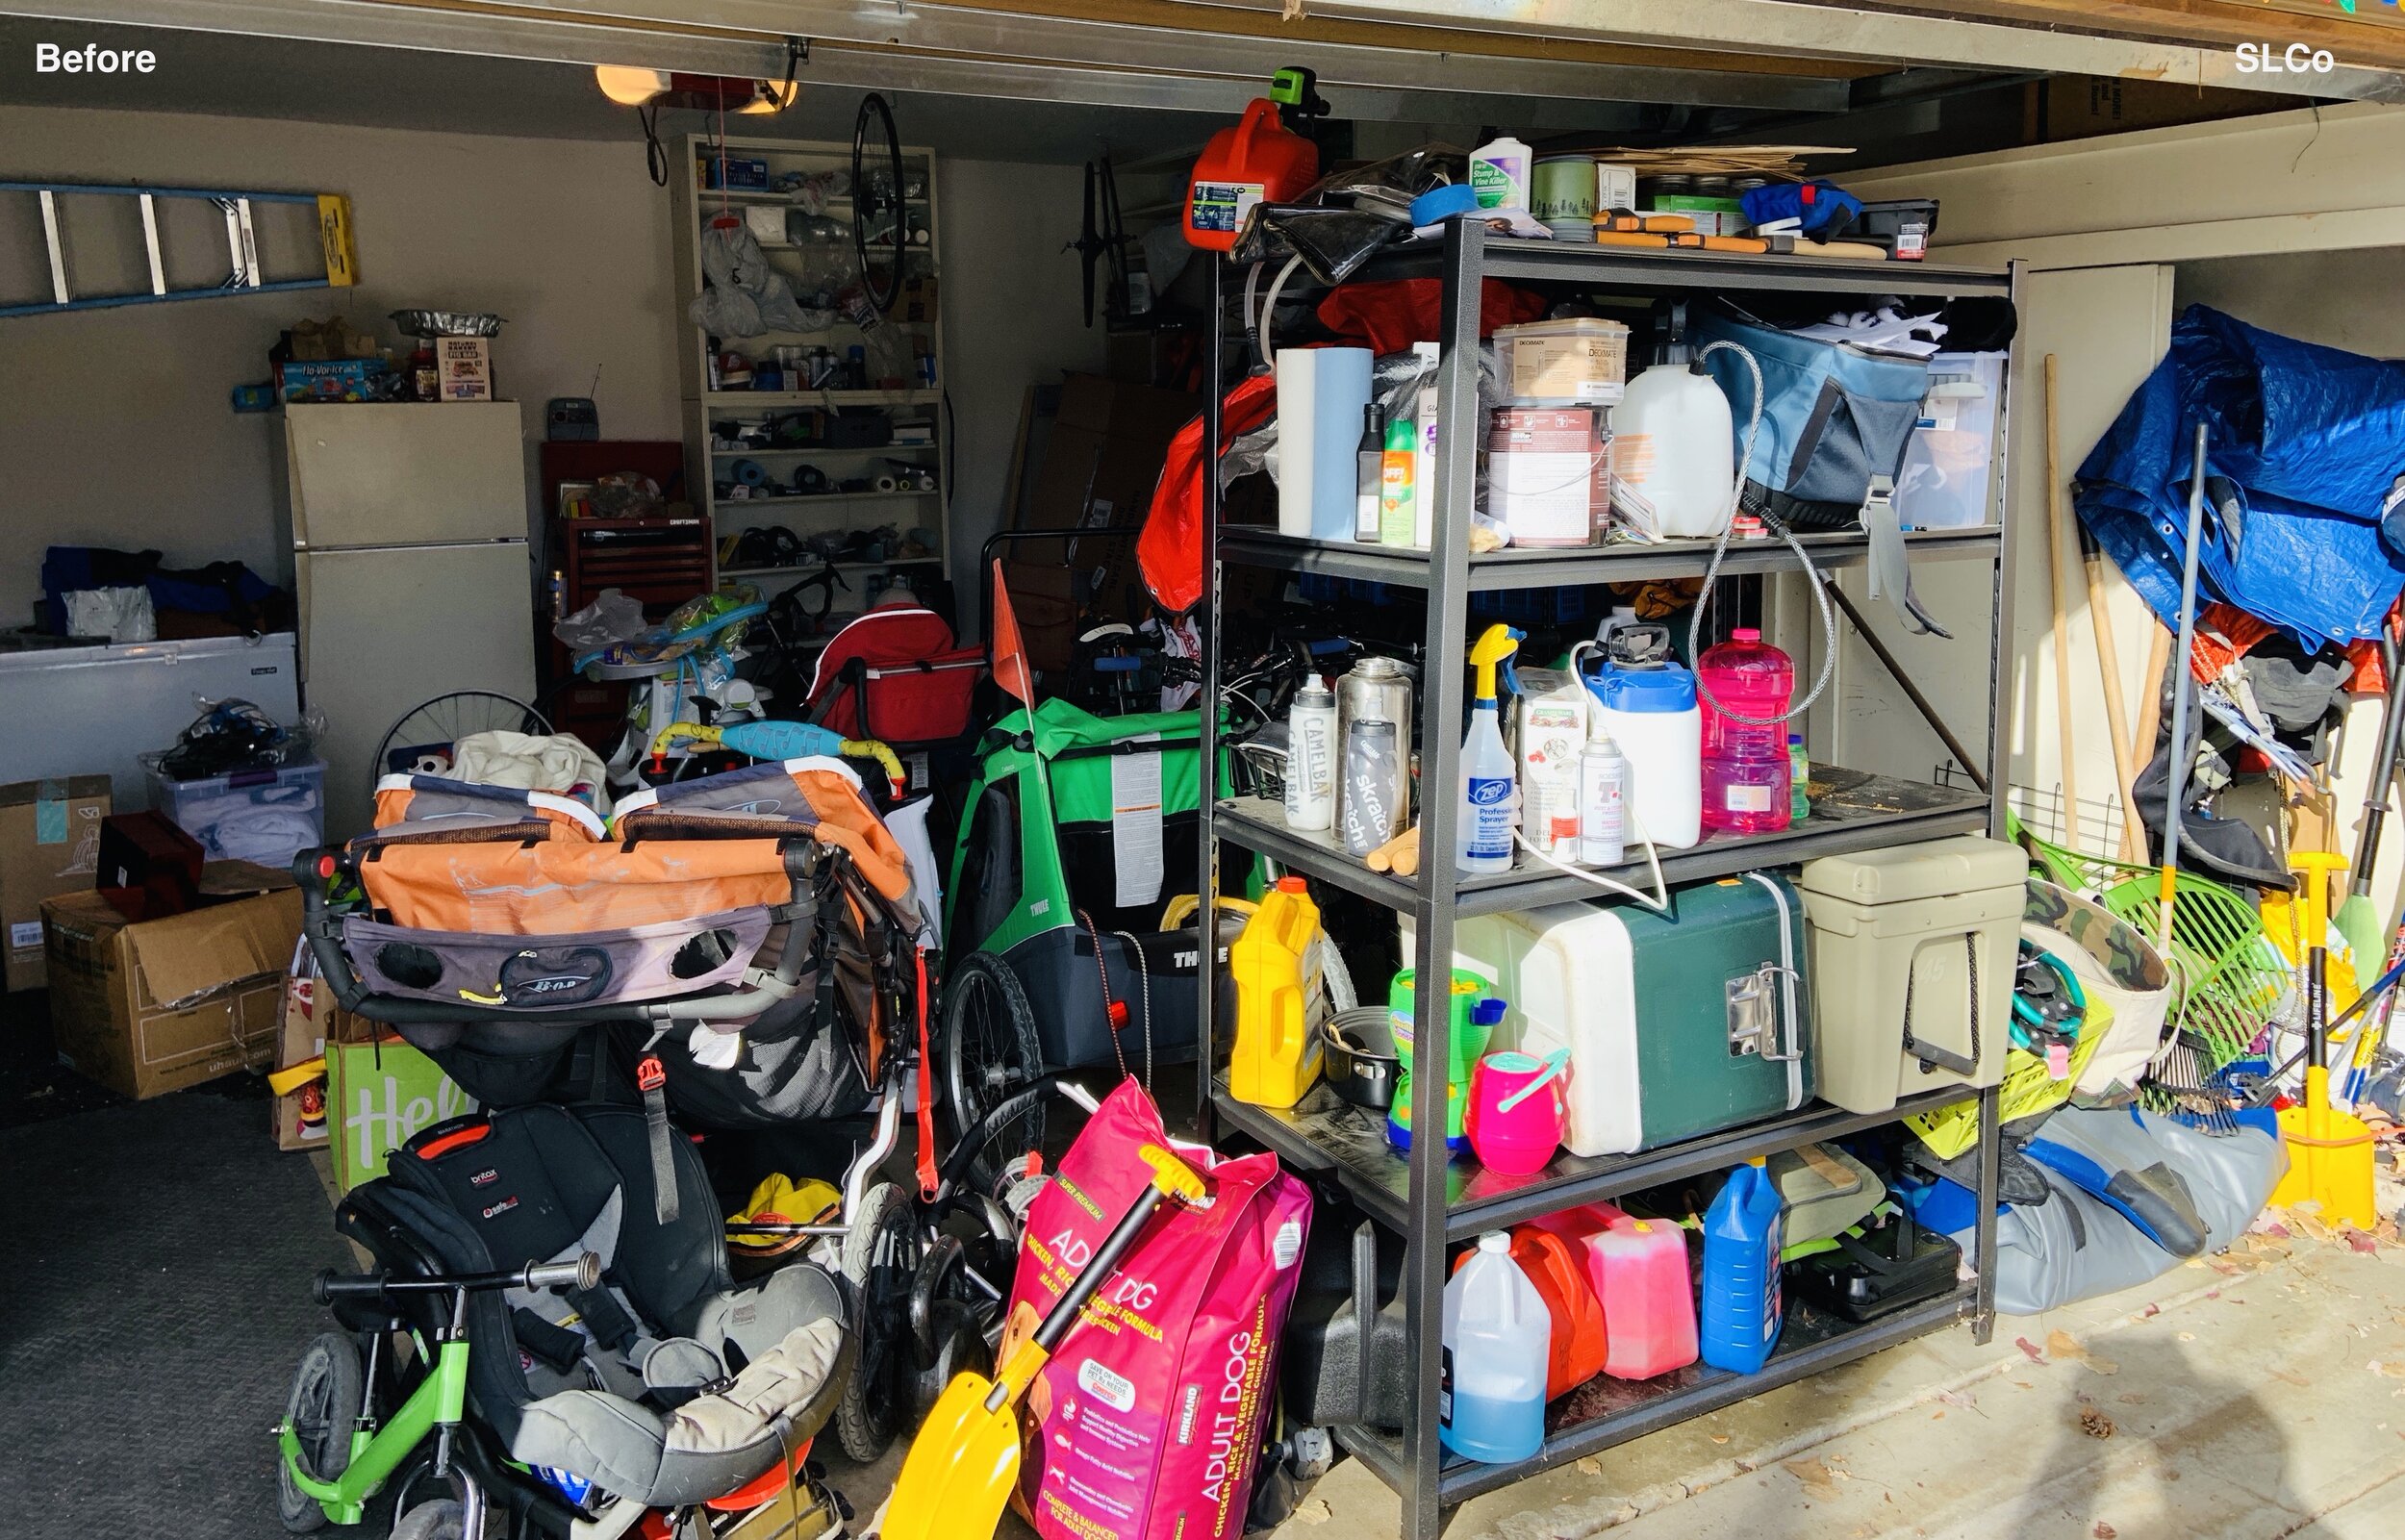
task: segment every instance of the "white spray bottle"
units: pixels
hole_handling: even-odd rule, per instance
[[[1497,668],[1513,654],[1524,633],[1500,622],[1489,627],[1470,651],[1469,660],[1475,670],[1475,703],[1462,752],[1459,799],[1455,845],[1457,871],[1466,874],[1495,874],[1511,870],[1516,765],[1501,735],[1497,685]]]

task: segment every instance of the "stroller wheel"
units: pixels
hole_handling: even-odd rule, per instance
[[[918,1267],[920,1247],[913,1201],[898,1185],[883,1182],[868,1190],[858,1212],[848,1216],[848,1228],[842,1245],[841,1271],[858,1303],[855,1366],[836,1410],[838,1437],[848,1458],[865,1463],[880,1455],[914,1410],[916,1355],[909,1326],[909,1303]]]
[[[390,1540],[464,1540],[464,1514],[462,1504],[456,1500],[447,1498],[416,1505],[396,1521],[391,1532]]]
[[[918,1376],[914,1415],[923,1419],[954,1376],[966,1371],[991,1375],[992,1355],[977,1325],[975,1314],[967,1304],[947,1299],[934,1304],[932,1325],[937,1350]]]
[[[316,1337],[301,1355],[288,1398],[287,1416],[294,1427],[309,1477],[328,1481],[340,1476],[349,1463],[351,1435],[366,1402],[362,1354],[348,1335],[329,1332]],[[290,1467],[278,1457],[278,1508],[285,1528],[295,1533],[311,1533],[329,1523],[323,1507],[295,1485]]]
[[[1016,973],[998,956],[981,950],[962,958],[950,971],[944,991],[945,1086],[955,1141],[965,1137],[992,1109],[1036,1081],[1045,1066],[1032,1007]],[[971,1181],[977,1191],[992,1191],[1004,1169],[1041,1142],[1044,1126],[1042,1098],[1032,1098],[1025,1110],[991,1130],[970,1165]]]

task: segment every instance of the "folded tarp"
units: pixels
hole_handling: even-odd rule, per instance
[[[2384,539],[2382,522],[2405,467],[2405,366],[2262,331],[2208,307],[2192,305],[2174,321],[2169,350],[2080,467],[2074,499],[2080,518],[2165,625],[2176,625],[2194,430],[2200,420],[2209,430],[2206,535],[2199,568],[2204,591],[2290,631],[2306,647],[2374,635],[2405,581],[2404,526]]]

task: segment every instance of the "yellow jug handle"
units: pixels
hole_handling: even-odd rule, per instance
[[[1164,909],[1158,928],[1164,931],[1178,929],[1200,911],[1199,895],[1189,893],[1176,896]],[[1250,916],[1257,911],[1257,905],[1249,899],[1224,895],[1219,896],[1216,908],[1242,916]]]
[[[1190,1204],[1202,1202],[1206,1191],[1202,1177],[1180,1157],[1165,1148],[1148,1144],[1140,1148],[1139,1155],[1152,1170],[1152,1185],[1163,1194]]]

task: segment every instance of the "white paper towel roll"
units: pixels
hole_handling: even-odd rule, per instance
[[[1357,448],[1371,391],[1374,354],[1367,348],[1330,347],[1319,349],[1313,396],[1311,534],[1321,540],[1347,541],[1355,537],[1357,518]]]
[[[1274,362],[1278,427],[1278,531],[1285,536],[1307,537],[1313,533],[1312,512],[1316,475],[1314,418],[1319,359],[1323,349],[1292,348],[1277,350]]]

